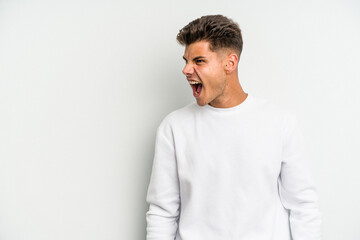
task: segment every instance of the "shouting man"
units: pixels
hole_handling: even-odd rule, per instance
[[[306,149],[296,116],[267,100],[245,93],[238,80],[238,64],[243,44],[240,27],[230,19],[221,15],[208,15],[192,21],[180,31],[177,37],[178,42],[185,46],[184,58],[185,64],[183,71],[197,101],[167,115],[158,128],[152,173],[147,196],[149,209],[146,215],[147,223],[147,240],[291,240],[321,240],[321,215],[319,211],[316,189],[309,171]]]

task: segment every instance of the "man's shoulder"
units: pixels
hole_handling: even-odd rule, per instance
[[[183,122],[195,113],[197,107],[197,103],[191,103],[172,111],[165,116],[162,121],[160,125],[171,125]]]
[[[288,107],[283,104],[281,104],[267,98],[257,96],[252,98],[254,99],[253,103],[254,109],[256,109],[262,114],[267,115],[263,117],[269,117],[273,116],[278,118],[285,119],[297,117],[295,112],[294,109]]]
[[[244,115],[249,114],[250,117],[255,117],[256,119],[268,121],[273,120],[283,122],[296,117],[294,110],[287,107],[283,104],[276,103],[275,101],[267,98],[256,96],[249,94],[249,98],[247,104],[247,111],[242,112]],[[183,126],[195,119],[193,117],[200,113],[198,112],[205,113],[207,109],[198,106],[196,102],[194,102],[172,111],[165,116],[162,121],[160,125],[165,126],[171,127],[178,126]],[[207,114],[202,114],[204,116]]]

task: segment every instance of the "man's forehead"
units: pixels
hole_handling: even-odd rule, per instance
[[[215,53],[210,50],[210,46],[209,42],[205,41],[199,41],[197,42],[196,42],[186,46],[185,48],[184,57],[187,58],[192,58],[200,56],[207,56]]]

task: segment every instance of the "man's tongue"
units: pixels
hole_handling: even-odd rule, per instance
[[[192,90],[193,88],[193,93],[194,97],[199,97],[202,89],[202,84],[194,84]]]

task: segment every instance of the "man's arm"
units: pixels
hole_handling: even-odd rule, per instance
[[[284,207],[290,211],[290,216],[289,218],[292,236],[294,240],[321,240],[321,215],[318,206],[318,199],[315,186],[308,167],[308,157],[303,136],[300,130],[296,115],[290,115],[284,137],[283,146],[283,156],[280,176],[278,181],[279,185],[279,194]]]
[[[149,204],[149,209],[146,214],[147,226],[147,240],[174,240],[177,232],[177,222],[179,214],[180,201],[179,184],[173,137],[171,129],[165,118],[157,130],[157,133],[155,151],[152,172],[146,200]]]

